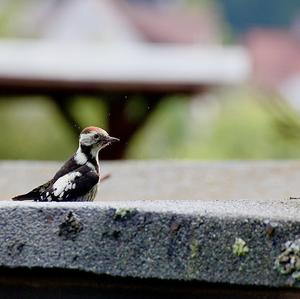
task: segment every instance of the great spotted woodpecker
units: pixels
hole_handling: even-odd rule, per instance
[[[29,193],[17,196],[11,199],[18,201],[27,200],[42,201],[93,201],[97,192],[97,187],[100,177],[98,154],[100,150],[114,142],[119,141],[119,139],[109,136],[105,130],[95,127],[86,127],[81,133],[79,139],[79,146],[76,152],[59,170],[51,180],[29,192]]]

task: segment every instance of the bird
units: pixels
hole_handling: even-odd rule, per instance
[[[99,151],[106,147],[112,143],[119,141],[119,139],[115,137],[111,137],[104,129],[92,126],[89,126],[82,130],[79,137],[79,145],[77,150],[73,156],[66,161],[63,165],[56,173],[53,178],[29,192],[24,194],[13,197],[12,200],[16,201],[31,200],[39,202],[55,202],[78,201],[93,201],[97,193],[98,185],[100,178],[99,155]]]

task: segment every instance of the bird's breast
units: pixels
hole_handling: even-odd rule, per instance
[[[96,184],[87,194],[83,196],[82,201],[94,201],[95,198],[98,190],[98,184]]]

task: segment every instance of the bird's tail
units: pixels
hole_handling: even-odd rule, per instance
[[[37,200],[35,199],[39,198],[40,194],[38,189],[39,187],[25,194],[19,195],[12,198],[13,201],[18,201],[33,200]]]
[[[40,197],[41,193],[42,193],[47,189],[51,182],[52,181],[48,181],[48,182],[40,186],[39,186],[31,191],[25,194],[19,195],[12,198],[13,201],[19,201],[34,200],[38,200]]]
[[[29,200],[33,200],[37,197],[32,197],[29,192],[28,194],[20,195],[16,196],[11,199],[14,201],[22,201]]]

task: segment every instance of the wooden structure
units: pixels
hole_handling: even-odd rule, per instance
[[[123,156],[126,146],[135,132],[146,120],[150,113],[166,95],[200,93],[206,91],[212,87],[239,83],[245,80],[250,72],[250,65],[247,54],[243,48],[198,47],[184,46],[178,47],[174,46],[126,45],[121,46],[117,44],[106,46],[99,44],[93,44],[83,45],[79,43],[54,43],[50,41],[33,41],[8,40],[0,42],[0,96],[19,95],[45,95],[51,97],[77,136],[77,121],[73,117],[68,108],[68,104],[75,95],[93,95],[98,96],[106,103],[108,112],[108,130],[112,136],[119,136],[122,142],[117,145],[114,152],[106,151],[106,159],[118,159]],[[128,101],[132,96],[140,96],[146,109],[135,121],[128,119],[126,112]]]

